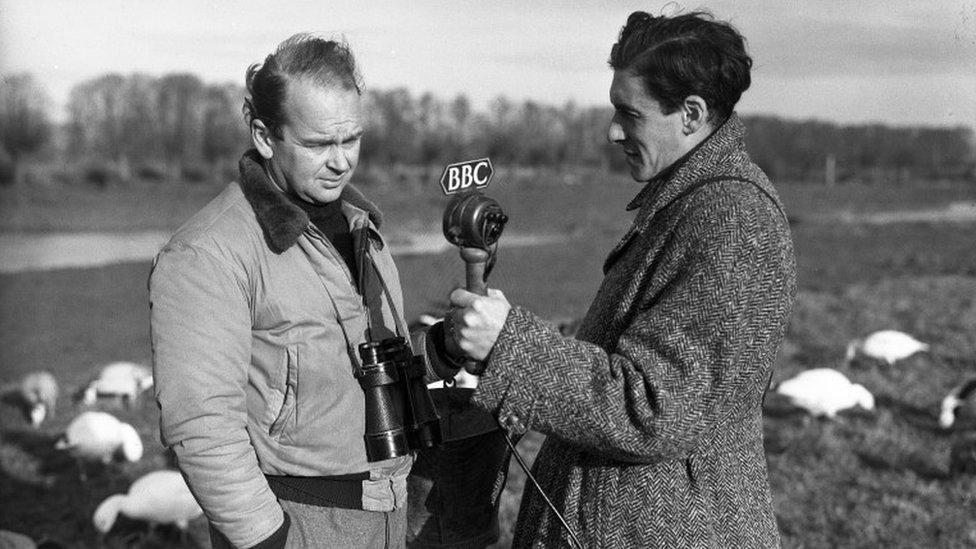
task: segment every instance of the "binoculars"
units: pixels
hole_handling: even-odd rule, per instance
[[[364,437],[368,462],[374,462],[405,455],[413,451],[436,446],[442,441],[439,419],[424,380],[426,368],[422,357],[413,355],[404,337],[392,337],[378,341],[373,341],[360,344],[358,349],[363,364],[356,376],[365,395],[366,429]]]

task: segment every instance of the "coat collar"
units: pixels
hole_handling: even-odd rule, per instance
[[[721,171],[722,166],[733,153],[744,150],[744,126],[734,112],[721,126],[686,156],[676,162],[672,169],[667,169],[660,177],[650,180],[628,205],[627,210],[639,209],[632,225],[610,252],[605,260],[603,269],[606,274],[631,240],[649,226],[655,214],[677,198],[686,190],[707,175],[713,175]]]
[[[732,113],[728,119],[720,126],[673,169],[666,170],[663,176],[650,180],[627,206],[627,211],[639,209],[637,220],[648,220],[656,212],[660,210],[676,198],[685,190],[705,176],[716,173],[722,161],[731,154],[744,149],[744,139],[745,128],[737,114]]]
[[[271,250],[279,254],[291,247],[306,230],[309,225],[309,217],[301,208],[291,202],[270,180],[264,167],[263,159],[254,148],[244,153],[239,163],[241,189],[247,200],[253,209]],[[347,184],[339,197],[346,204],[367,212],[370,220],[378,228],[382,222],[382,215],[377,207],[351,184]]]

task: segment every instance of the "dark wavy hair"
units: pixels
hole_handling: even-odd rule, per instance
[[[253,120],[260,120],[272,134],[280,138],[280,126],[285,122],[283,108],[288,82],[295,79],[307,79],[323,87],[336,87],[347,90],[354,90],[361,95],[363,89],[362,80],[357,71],[354,56],[345,41],[326,40],[303,32],[292,36],[280,43],[274,53],[267,56],[263,63],[253,64],[247,69],[245,79],[247,91],[243,107],[245,122],[250,126]]]
[[[655,16],[640,10],[631,14],[611,50],[609,65],[615,70],[625,70],[643,79],[647,92],[660,103],[666,115],[676,111],[688,95],[698,95],[704,99],[709,108],[709,123],[720,123],[729,117],[744,91],[750,87],[752,60],[745,50],[745,39],[730,23],[716,20],[709,12],[698,11],[672,16]]]

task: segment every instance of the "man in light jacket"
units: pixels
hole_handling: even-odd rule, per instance
[[[644,185],[627,209],[637,211],[632,226],[605,259],[603,282],[574,338],[566,338],[526,309],[510,305],[501,292],[492,288],[486,298],[458,289],[449,296],[455,309],[446,320],[462,352],[487,363],[473,401],[493,413],[514,432],[532,429],[548,435],[532,470],[583,547],[777,547],[779,543],[763,448],[762,400],[795,297],[795,259],[788,222],[774,187],[745,151],[743,126],[733,109],[750,82],[751,59],[745,52],[743,38],[732,26],[699,12],[664,18],[637,11],[630,16],[609,56],[614,75],[609,96],[615,110],[607,138],[623,148],[633,179]],[[535,489],[527,484],[520,509],[513,547],[563,547],[571,540]]]
[[[210,522],[214,547],[401,547],[405,537],[406,477],[413,460],[408,456],[369,463],[363,439],[365,427],[364,392],[354,376],[361,342],[407,334],[398,274],[388,246],[379,232],[381,213],[349,183],[357,166],[364,123],[360,83],[351,51],[342,43],[298,34],[282,43],[273,54],[247,71],[245,112],[254,146],[240,160],[240,177],[182,227],[157,256],[150,280],[151,321],[156,398],[160,408],[162,441],[175,452],[177,463]]]

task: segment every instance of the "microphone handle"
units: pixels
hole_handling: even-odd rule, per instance
[[[483,296],[487,295],[487,287],[485,277],[485,271],[487,262],[490,254],[485,250],[480,248],[460,247],[460,254],[466,265],[466,290]]]
[[[487,296],[487,286],[485,278],[485,270],[489,254],[485,250],[478,248],[461,247],[460,254],[466,265],[466,287],[468,291],[484,296]],[[483,362],[471,360],[465,360],[463,367],[469,373],[475,375],[480,375],[484,372],[485,366]]]
[[[487,296],[487,285],[485,279],[486,262],[477,262],[475,263],[466,263],[466,287],[468,291],[483,296]]]

